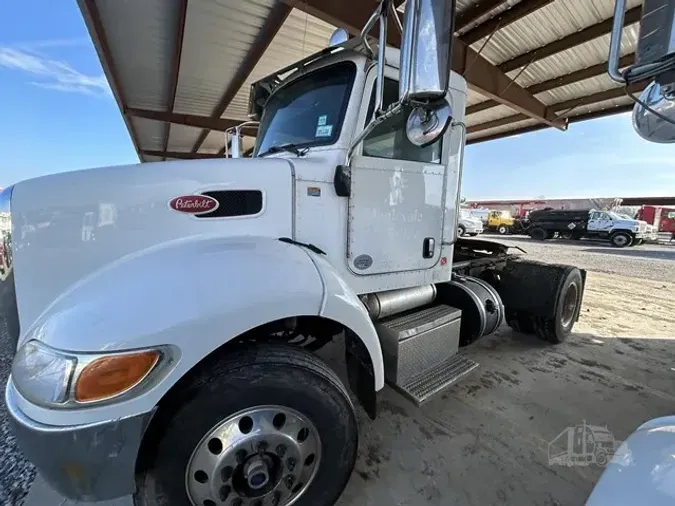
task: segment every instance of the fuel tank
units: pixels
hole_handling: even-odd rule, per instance
[[[73,285],[110,263],[171,241],[178,241],[197,236],[254,236],[279,237],[292,236],[293,198],[293,170],[288,160],[278,159],[222,159],[152,163],[94,169],[57,174],[20,182],[14,186],[11,198],[11,215],[13,267],[20,326],[24,330],[55,300]],[[171,273],[167,271],[167,288],[171,282]],[[188,267],[191,258],[185,258]]]

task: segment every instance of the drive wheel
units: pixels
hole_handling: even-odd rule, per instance
[[[565,231],[560,234],[560,235],[562,239],[570,240],[573,239],[574,235],[575,234],[571,231]]]
[[[338,499],[353,469],[357,450],[357,425],[353,406],[343,385],[331,369],[316,356],[299,348],[267,344],[232,352],[223,359],[204,367],[167,400],[162,402],[143,443],[142,453],[149,455],[138,468],[136,506],[165,506],[266,505],[289,506],[332,505]]]
[[[632,236],[626,232],[614,232],[610,237],[610,243],[614,246],[620,248],[632,245],[633,240]]]
[[[505,318],[507,323],[511,328],[517,332],[527,334],[531,334],[535,332],[533,322],[531,317],[527,314],[520,312],[513,311],[506,308],[505,313]]]
[[[530,237],[535,240],[539,240],[541,241],[546,239],[548,234],[547,235],[547,231],[543,228],[539,227],[534,227],[530,232]]]
[[[466,234],[466,230],[465,226],[460,224],[459,226],[458,224],[457,235],[458,237],[462,237]]]
[[[501,235],[507,235],[509,232],[509,227],[505,225],[501,225],[497,228],[497,232]]]
[[[554,319],[539,317],[533,318],[533,324],[535,333],[542,339],[555,344],[563,342],[570,334],[579,312],[580,308],[583,290],[583,279],[581,273],[578,268],[573,267],[569,267],[556,302],[556,310]]]

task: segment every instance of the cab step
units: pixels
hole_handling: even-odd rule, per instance
[[[430,399],[436,394],[453,384],[478,366],[475,362],[458,354],[462,310],[443,304],[413,310],[378,321],[375,325],[379,336],[383,351],[386,381],[418,405]]]
[[[451,386],[480,365],[478,363],[462,355],[458,354],[448,360],[410,379],[405,384],[395,386],[398,390],[415,404],[420,406],[436,394]]]

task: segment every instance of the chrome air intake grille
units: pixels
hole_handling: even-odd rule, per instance
[[[12,186],[0,193],[0,348],[1,352],[8,351],[11,355],[15,352],[19,334],[19,327],[13,265],[12,234],[10,203]]]

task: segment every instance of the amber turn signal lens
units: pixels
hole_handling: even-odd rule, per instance
[[[146,351],[96,359],[85,367],[80,374],[75,389],[75,399],[80,402],[91,402],[116,396],[128,390],[139,383],[153,368],[159,360],[159,351]]]

